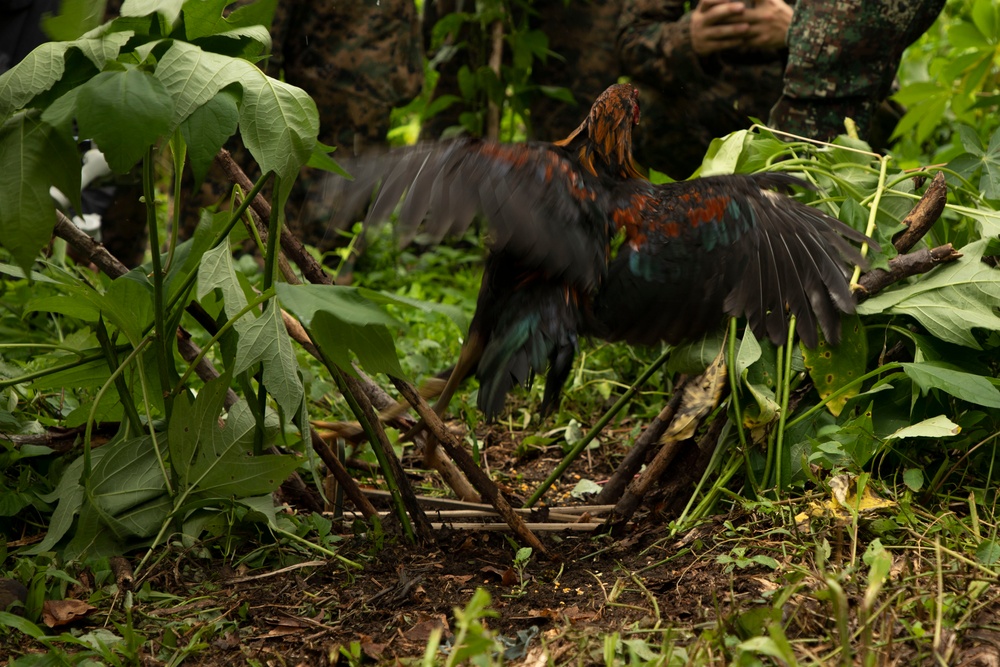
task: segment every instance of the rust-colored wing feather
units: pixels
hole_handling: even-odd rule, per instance
[[[848,282],[850,265],[865,263],[857,249],[846,241],[871,242],[868,237],[814,208],[805,205],[771,188],[786,192],[792,185],[809,186],[791,175],[773,174],[719,176],[656,186],[641,186],[619,197],[612,214],[629,239],[612,262],[608,279],[594,300],[592,331],[603,337],[647,344],[660,340],[676,343],[696,337],[719,324],[724,315],[745,316],[756,336],[780,344],[786,341],[788,311],[797,317],[797,332],[807,347],[817,345],[817,327],[835,345],[840,338],[840,314],[855,310]]]

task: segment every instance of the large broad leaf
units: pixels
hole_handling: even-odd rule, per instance
[[[173,113],[174,101],[162,83],[152,75],[138,68],[132,67],[123,70],[110,70],[97,75],[81,87],[77,99],[77,116],[81,135],[96,140],[112,169],[119,173],[127,172],[140,160],[150,146],[171,129],[170,123]]]
[[[745,146],[749,143],[750,136],[748,130],[740,130],[730,134],[725,137],[712,140],[700,167],[695,173],[700,176],[721,175],[734,174]]]
[[[262,379],[268,391],[275,399],[288,416],[297,413],[303,397],[303,389],[298,373],[298,366],[288,333],[286,329],[276,301],[272,299],[266,305],[262,316],[251,320],[240,330],[240,339],[233,370],[238,375],[257,363],[262,363]]]
[[[841,323],[842,339],[839,345],[834,348],[822,337],[815,349],[808,349],[801,345],[805,365],[820,397],[824,399],[864,374],[867,361],[867,337],[859,317],[855,316],[843,318]],[[846,402],[853,396],[858,394],[860,386],[856,386],[853,390],[846,392],[834,400],[826,404],[828,410],[835,416],[839,416]]]
[[[101,310],[129,339],[134,345],[138,345],[145,331],[153,321],[153,286],[141,269],[136,269],[114,280],[101,300]]]
[[[126,17],[144,17],[154,13],[159,13],[168,24],[173,24],[179,16],[185,0],[124,0],[121,7],[121,16]]]
[[[69,132],[54,127],[40,120],[37,112],[17,113],[0,127],[0,231],[0,241],[11,253],[24,270],[28,272],[39,251],[49,242],[55,222],[55,204],[49,191],[52,185],[67,195],[75,205],[79,205],[80,183],[80,165],[76,146]]]
[[[188,0],[184,3],[183,11],[185,22],[185,31],[188,41],[194,41],[200,38],[216,35],[227,35],[242,29],[261,28],[267,48],[271,46],[268,28],[272,22],[278,0],[260,0],[238,8],[226,17],[222,13],[228,5],[232,4],[232,0]]]
[[[1000,391],[987,378],[951,368],[941,362],[922,362],[920,363],[903,363],[903,370],[921,389],[925,393],[931,389],[938,389],[958,398],[975,404],[996,408],[1000,407]]]
[[[239,339],[234,365],[234,372],[239,374],[257,363],[263,363],[263,381],[268,390],[285,412],[291,415],[297,412],[303,396],[303,389],[298,374],[298,368],[291,342],[279,311],[272,299],[265,308],[264,312],[259,318],[247,312],[233,324]],[[220,246],[205,253],[199,270],[198,297],[203,298],[211,289],[219,288],[224,296],[224,305],[227,316],[233,318],[248,303],[231,260],[231,255],[227,246]]]
[[[339,286],[309,285],[290,285],[282,283],[275,287],[283,306],[300,320],[309,331],[313,340],[330,360],[347,372],[352,372],[349,352],[353,352],[362,366],[371,373],[383,373],[403,377],[392,336],[388,327],[400,327],[399,323],[380,308],[360,295],[356,288]]]
[[[68,51],[75,48],[88,59],[98,71],[103,70],[107,62],[116,58],[121,48],[135,34],[129,30],[96,37],[88,37],[69,42],[48,42],[39,46],[12,68],[0,76],[0,119],[5,119],[39,95],[50,89],[64,77]],[[67,76],[81,75],[78,71]]]
[[[57,16],[47,15],[42,17],[42,27],[50,39],[63,41],[76,39],[88,31],[95,28],[101,24],[107,2],[96,2],[92,0],[62,0],[60,4],[60,11]]]
[[[979,188],[985,198],[994,199],[1000,198],[1000,129],[993,133],[987,147],[984,147],[977,131],[964,125],[959,128],[959,132],[962,143],[968,154],[957,158],[951,165],[960,173],[969,176],[981,166],[982,170],[979,182]]]
[[[860,304],[857,311],[864,316],[884,312],[909,315],[915,318],[933,335],[945,341],[977,349],[981,348],[972,334],[971,328],[981,328],[1000,331],[1000,319],[993,310],[1000,305],[1000,272],[981,261],[990,239],[985,239],[969,244],[961,249],[963,257],[922,276],[913,283],[892,288]]]
[[[885,440],[901,439],[921,437],[934,438],[954,437],[960,433],[961,427],[943,415],[939,415],[900,429],[886,436]]]
[[[195,179],[195,188],[203,181],[216,155],[227,139],[236,132],[239,116],[237,95],[224,90],[193,111],[181,124],[180,128],[188,148],[188,154]]]
[[[469,324],[469,317],[463,309],[455,305],[425,301],[418,299],[360,287],[357,293],[374,303],[399,305],[418,309],[424,312],[441,314],[447,316],[461,331],[467,331]]]
[[[219,422],[222,404],[228,385],[228,376],[223,376],[207,385],[192,404],[183,403],[172,417],[169,428],[172,461],[176,456],[182,492],[186,491],[194,499],[220,499],[260,495],[275,490],[299,463],[295,456],[251,456],[256,422],[245,401],[240,401],[231,408],[223,426]],[[278,426],[273,413],[269,413],[266,419],[267,429],[273,432]]]
[[[94,466],[89,480],[83,480],[104,524],[119,537],[129,536],[146,537],[152,536],[169,514],[170,503],[155,503],[159,511],[151,515],[148,511],[143,512],[144,521],[137,521],[135,510],[166,495],[166,487],[162,469],[158,463],[157,452],[149,435],[104,446],[111,449]],[[165,450],[165,443],[161,439],[158,445]]]
[[[175,41],[157,65],[156,76],[165,86],[175,101],[171,130],[224,88],[236,82],[244,89],[240,106],[240,129],[245,144],[264,172],[273,171],[283,179],[283,191],[290,187],[302,165],[307,163],[315,145],[318,132],[318,113],[312,99],[302,90],[271,78],[246,61],[205,51],[194,45]]]

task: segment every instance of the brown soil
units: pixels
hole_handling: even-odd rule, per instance
[[[716,516],[685,534],[671,537],[669,523],[654,509],[638,513],[622,540],[583,532],[539,533],[555,560],[530,559],[521,578],[512,566],[517,548],[503,533],[441,530],[434,544],[414,546],[391,534],[377,547],[369,538],[350,536],[350,526],[339,527],[345,538],[338,552],[365,565],[362,571],[349,569],[333,559],[307,566],[238,571],[222,564],[215,550],[210,558],[176,547],[144,574],[135,595],[133,618],[137,632],[146,638],[141,654],[143,664],[160,665],[191,642],[203,643],[184,658],[183,665],[352,665],[340,650],[360,652],[369,664],[418,664],[433,629],[441,626],[445,647],[457,629],[453,608],[465,606],[479,587],[489,591],[497,615],[483,622],[509,646],[508,664],[605,665],[603,635],[624,631],[624,638],[644,638],[659,653],[665,635],[641,630],[669,630],[669,642],[685,647],[696,664],[728,664],[734,656],[721,649],[728,635],[736,641],[763,633],[753,629],[755,609],[766,613],[775,608],[775,595],[805,578],[776,613],[790,640],[803,637],[805,656],[829,655],[837,636],[829,604],[813,593],[822,577],[811,563],[818,536],[804,536],[798,549],[795,535],[782,531],[780,517],[744,515]],[[496,428],[483,439],[491,472],[517,505],[555,465],[561,452],[555,447],[516,459],[512,440]],[[994,602],[983,609],[965,636],[949,631],[944,640],[956,642],[968,665],[989,664],[1000,656],[999,605],[993,584]],[[579,478],[605,479],[613,469],[605,446],[578,460],[545,500],[558,506],[572,503],[569,492]],[[889,606],[879,641],[889,640],[881,665],[918,661],[927,654],[903,642],[893,646],[891,637],[904,635]],[[89,626],[124,621],[121,598],[101,597]],[[778,561],[778,570],[756,563],[736,567],[717,558],[748,546],[745,556],[766,555]],[[7,647],[13,655],[40,648],[19,634],[19,646]],[[865,594],[864,586],[845,591],[854,610]],[[836,561],[840,530],[832,527],[828,535]],[[922,613],[924,627],[933,627],[932,609]],[[88,590],[75,595],[87,600]]]

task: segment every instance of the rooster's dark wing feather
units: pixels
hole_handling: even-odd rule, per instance
[[[795,177],[775,174],[720,176],[655,186],[640,186],[620,196],[612,215],[626,233],[626,241],[611,264],[608,279],[594,300],[592,332],[606,338],[649,344],[661,340],[675,343],[695,337],[718,325],[724,315],[745,316],[756,336],[781,344],[787,339],[787,309],[797,317],[797,332],[807,347],[817,345],[817,325],[832,344],[839,342],[839,315],[855,310],[848,283],[849,265],[865,263],[859,252],[844,237],[860,243],[871,239],[831,217],[769,188],[787,191],[793,185],[809,186]]]
[[[596,176],[583,169],[569,152],[552,144],[534,143],[509,145],[471,140],[456,141],[407,147],[380,154],[339,160],[355,179],[351,181],[331,176],[327,185],[326,200],[341,202],[340,211],[355,211],[373,192],[377,192],[366,221],[373,224],[387,220],[402,198],[403,202],[395,228],[403,244],[419,233],[436,242],[447,235],[464,232],[479,212],[489,221],[491,250],[505,252],[526,267],[535,267],[587,290],[596,287],[606,271],[608,242],[613,231],[606,212],[606,191]],[[333,219],[339,226],[350,221]]]

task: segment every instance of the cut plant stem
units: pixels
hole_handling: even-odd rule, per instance
[[[372,406],[366,395],[360,391],[355,381],[332,362],[326,362],[337,385],[368,437],[381,469],[387,486],[392,495],[393,505],[406,537],[410,542],[416,542],[418,533],[421,540],[431,540],[431,531],[428,519],[416,502],[416,497],[394,452]],[[416,533],[409,517],[417,523]]]

